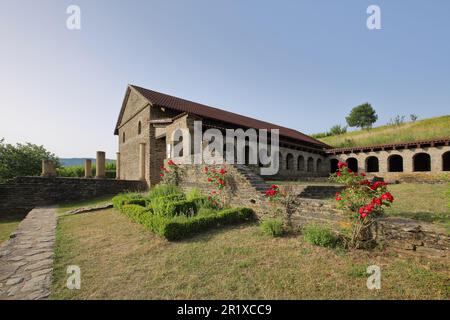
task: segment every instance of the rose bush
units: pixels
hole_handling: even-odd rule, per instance
[[[207,180],[213,187],[218,189],[210,192],[208,198],[209,204],[212,208],[219,209],[225,207],[225,196],[223,190],[226,184],[226,175],[227,171],[223,168],[218,169],[214,168],[204,167],[203,172],[207,176]]]
[[[170,158],[167,163],[168,168],[164,166],[161,166],[160,170],[161,168],[160,176],[162,179],[162,183],[164,184],[173,185],[177,186],[179,182],[179,168]]]
[[[383,212],[385,207],[390,206],[395,199],[390,192],[388,192],[386,183],[382,181],[371,182],[367,180],[364,173],[360,174],[351,171],[345,162],[338,162],[338,171],[330,177],[330,181],[344,184],[346,188],[340,193],[336,193],[335,199],[337,203],[337,207],[348,214],[351,222],[352,228],[351,234],[348,240],[348,246],[357,248],[362,247],[364,243],[371,240],[370,227],[374,222],[376,217],[380,216]]]

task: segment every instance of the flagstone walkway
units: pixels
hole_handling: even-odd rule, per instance
[[[34,208],[19,225],[12,238],[4,243],[0,247],[0,300],[23,299],[45,299],[50,295],[51,289],[53,265],[53,254],[57,221],[57,217],[56,208],[52,207]]]

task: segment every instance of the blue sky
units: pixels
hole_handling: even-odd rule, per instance
[[[13,143],[26,141],[44,145],[61,157],[94,157],[96,150],[103,150],[112,158],[117,149],[117,137],[112,135],[127,83],[134,84],[293,128],[306,133],[325,131],[335,124],[345,124],[345,117],[353,106],[370,101],[379,115],[378,125],[384,124],[397,115],[415,113],[421,118],[450,114],[450,1],[381,1],[375,0],[317,1],[260,1],[254,0],[212,1],[182,0],[174,1],[102,1],[98,0],[10,1],[0,0],[0,86],[0,136]],[[66,29],[66,7],[76,3],[81,9],[81,30]],[[375,4],[381,8],[381,30],[370,30],[366,28],[367,6]]]

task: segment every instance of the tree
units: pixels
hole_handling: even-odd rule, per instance
[[[418,118],[419,117],[415,114],[410,114],[410,118],[412,122],[415,122]]]
[[[335,125],[330,128],[330,135],[338,135],[343,134],[347,132],[347,126],[342,126],[338,124],[339,125]]]
[[[59,160],[54,154],[48,151],[42,146],[35,145],[30,143],[22,144],[19,143],[15,145],[4,143],[4,139],[0,139],[0,182],[3,182],[8,179],[18,176],[32,176],[39,175],[41,171],[41,164],[42,160],[51,160],[55,161],[56,165],[59,166]]]
[[[367,128],[371,128],[373,123],[377,121],[378,117],[375,111],[369,103],[364,103],[352,109],[349,115],[346,119],[347,122],[350,127],[359,127],[363,129]]]

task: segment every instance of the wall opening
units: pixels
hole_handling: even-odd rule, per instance
[[[336,159],[331,159],[330,162],[330,173],[336,173],[338,169],[338,162],[340,162]]]
[[[125,136],[125,132],[123,132],[122,137],[122,142],[125,143],[126,137]]]
[[[297,170],[300,171],[305,171],[305,161],[303,156],[301,155],[300,155],[297,160]]]
[[[417,154],[413,156],[413,171],[418,172],[431,171],[431,158],[429,154],[425,153],[417,153]]]
[[[374,156],[371,156],[366,159],[366,172],[379,172],[379,162],[378,158]]]
[[[308,157],[307,164],[307,171],[309,172],[313,172],[314,170],[314,159],[310,157],[309,159]]]
[[[286,169],[289,170],[293,169],[294,167],[294,159],[293,155],[289,153],[288,155],[287,153],[286,160]]]
[[[388,172],[403,172],[403,157],[399,155],[391,155],[388,159]]]
[[[354,172],[358,172],[358,160],[356,158],[350,157],[352,158],[348,158],[346,162],[347,162],[348,168]]]
[[[450,151],[446,151],[442,156],[442,170],[445,171],[450,171]]]
[[[322,161],[321,159],[317,159],[316,164],[316,171],[319,172],[321,171]]]
[[[141,125],[141,121],[139,121],[138,124],[138,135],[142,134],[141,133],[141,129],[142,129]]]

